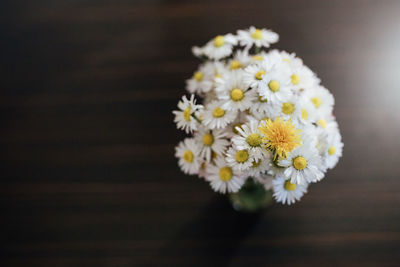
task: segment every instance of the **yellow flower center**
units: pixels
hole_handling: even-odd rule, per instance
[[[294,158],[293,162],[293,166],[298,170],[304,170],[302,169],[306,168],[307,164],[307,160],[304,157],[300,156],[296,156],[298,157]]]
[[[253,159],[252,166],[253,167],[258,167],[261,163],[261,159],[255,159],[254,161]]]
[[[242,90],[238,88],[236,88],[231,91],[231,99],[234,101],[240,101],[244,98],[244,94]]]
[[[207,134],[204,135],[202,139],[204,145],[209,146],[211,146],[214,142],[214,138],[212,134],[207,133]]]
[[[264,99],[262,96],[258,96],[258,101],[262,103],[264,103],[268,102],[268,99]]]
[[[215,37],[213,42],[215,47],[220,47],[224,45],[225,43],[225,41],[224,36],[220,35],[219,35]]]
[[[252,57],[253,60],[262,61],[264,59],[263,56],[260,55],[256,55]]]
[[[240,150],[236,152],[235,158],[237,162],[242,163],[247,161],[249,157],[249,155],[247,151],[248,150]]]
[[[198,71],[194,73],[193,78],[198,82],[202,81],[204,76],[204,74],[202,72]]]
[[[323,128],[327,127],[326,126],[326,121],[324,119],[320,119],[317,121],[317,125]]]
[[[261,70],[259,71],[255,74],[255,78],[258,80],[262,80],[264,74],[265,76],[266,72],[267,71]]]
[[[242,67],[242,63],[241,65],[240,61],[236,60],[233,60],[230,65],[230,69],[232,70],[239,69]]]
[[[262,142],[262,138],[259,134],[255,133],[251,133],[253,134],[248,135],[246,139],[246,142],[252,147],[256,147],[260,146]]]
[[[336,152],[336,148],[333,146],[331,146],[328,150],[328,154],[330,155],[334,155]]]
[[[191,119],[191,108],[190,107],[186,108],[183,112],[183,116],[185,120],[186,121],[190,121]]]
[[[232,176],[233,176],[232,169],[229,167],[222,167],[219,172],[220,179],[225,182],[226,182],[230,180],[231,180]]]
[[[291,59],[289,58],[283,58],[282,60],[285,62],[290,63],[291,61]]]
[[[291,74],[291,81],[293,85],[296,85],[300,83],[300,78],[297,74],[293,74],[292,76]]]
[[[216,73],[215,76],[215,78],[222,78],[223,77],[222,74]]]
[[[275,92],[279,91],[280,87],[280,85],[278,81],[272,80],[268,83],[268,85],[269,89],[273,92]]]
[[[282,108],[281,109],[284,114],[289,115],[293,113],[294,111],[295,106],[292,103],[286,102],[282,104]]]
[[[322,100],[318,97],[314,97],[312,98],[311,99],[311,100],[315,107],[318,108],[321,106],[322,102]]]
[[[297,187],[296,184],[294,184],[290,183],[290,180],[286,180],[284,186],[285,190],[290,191],[294,191],[296,188]]]
[[[213,159],[217,158],[218,154],[214,151],[212,151],[211,155],[212,159]]]
[[[307,120],[308,118],[308,113],[306,109],[302,109],[301,112],[301,118]]]
[[[193,151],[187,150],[184,153],[183,158],[186,162],[191,163],[192,163],[194,158],[194,154],[191,152]]]
[[[251,34],[251,36],[254,40],[255,39],[259,40],[262,39],[263,36],[262,31],[263,30],[257,29]]]
[[[214,117],[217,118],[223,117],[225,114],[225,110],[221,109],[223,108],[218,107],[214,109],[213,114]]]
[[[236,135],[237,134],[239,133],[237,129],[235,128],[237,127],[241,128],[242,124],[241,123],[237,123],[233,125],[233,131]]]
[[[281,158],[286,158],[286,154],[293,150],[297,146],[301,145],[301,139],[299,135],[300,130],[295,128],[294,124],[290,120],[285,122],[279,117],[273,121],[269,119],[264,124],[259,127],[260,132],[266,136],[262,140],[270,150],[274,151],[274,159],[279,156]]]

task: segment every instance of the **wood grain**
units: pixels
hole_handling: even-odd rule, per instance
[[[400,160],[400,107],[399,103],[400,37],[400,2],[394,0],[306,1],[145,1],[44,0],[40,1],[3,1],[0,27],[1,33],[0,125],[1,171],[0,202],[2,212],[0,266],[259,266],[274,265],[297,266],[400,266]],[[225,197],[215,194],[203,180],[181,174],[173,156],[175,144],[185,135],[175,129],[171,112],[184,91],[184,83],[199,63],[191,56],[190,46],[202,44],[217,34],[231,32],[251,25],[270,28],[280,33],[280,41],[275,47],[297,53],[317,74],[336,97],[335,111],[344,139],[344,155],[336,169],[330,171],[324,181],[312,186],[301,202],[293,206],[274,205],[263,214],[245,215],[234,212]]]

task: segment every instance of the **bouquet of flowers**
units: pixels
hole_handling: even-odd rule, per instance
[[[320,79],[295,54],[277,50],[268,50],[269,45],[279,40],[278,34],[269,30],[251,27],[245,30],[238,30],[236,35],[230,34],[216,36],[202,47],[193,47],[192,51],[202,62],[191,78],[186,81],[186,88],[191,97],[183,96],[178,105],[178,110],[173,112],[177,128],[194,135],[183,140],[177,145],[175,155],[183,172],[191,175],[195,174],[209,182],[213,190],[222,193],[237,193],[249,179],[269,190],[277,202],[291,204],[299,200],[307,191],[308,186],[323,179],[327,170],[335,166],[342,154],[343,145],[337,122],[332,114],[334,99],[331,93],[320,84]],[[195,98],[200,98],[200,104]]]

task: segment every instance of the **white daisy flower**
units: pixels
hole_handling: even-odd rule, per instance
[[[303,65],[302,65],[298,67],[292,67],[291,70],[291,75],[290,75],[292,87],[298,90],[301,89],[307,89],[312,88],[318,85],[320,81],[316,76],[315,73],[310,70],[307,66]]]
[[[264,174],[269,170],[270,170],[271,155],[270,153],[266,153],[266,154],[264,157],[260,158],[255,158],[252,160],[252,164],[248,170],[247,171],[248,175],[252,177],[260,177],[260,175]]]
[[[267,155],[267,150],[262,146],[263,144],[262,140],[263,136],[259,130],[259,122],[256,120],[252,120],[247,123],[242,125],[241,127],[237,127],[236,129],[240,134],[233,137],[232,142],[237,150],[249,150],[254,154],[256,158],[261,158]]]
[[[331,169],[335,167],[339,159],[342,155],[343,145],[339,131],[336,131],[336,132],[329,134],[327,140],[327,145],[323,155],[324,163],[327,168]]]
[[[242,50],[238,50],[235,54],[233,58],[228,63],[229,68],[231,71],[234,70],[244,69],[245,68],[251,63],[252,59],[246,50],[240,51]]]
[[[223,157],[217,157],[215,160],[215,165],[210,165],[208,168],[207,180],[211,183],[210,184],[214,191],[222,193],[234,193],[240,190],[240,189],[244,183],[245,179],[240,173],[229,166]]]
[[[290,88],[290,81],[287,67],[283,67],[284,65],[280,63],[279,67],[275,68],[269,72],[264,75],[262,81],[259,85],[258,90],[259,94],[263,99],[267,99],[273,103],[281,102],[285,99],[292,95]]]
[[[197,105],[193,93],[190,97],[190,100],[187,99],[185,95],[182,98],[182,100],[178,102],[178,108],[181,110],[177,111],[172,111],[175,116],[174,121],[177,125],[177,128],[183,130],[187,133],[189,133],[197,129],[198,122],[195,118],[203,109],[203,105]]]
[[[261,52],[251,56],[251,62],[254,63],[259,63],[264,60],[264,59],[267,58],[267,54],[268,55],[265,51],[261,51]]]
[[[223,106],[225,102],[221,101],[214,101],[209,104],[206,107],[203,114],[203,124],[211,129],[222,128],[223,128],[228,124],[234,121],[237,116],[237,111],[229,110],[225,108],[221,107]]]
[[[214,38],[207,43],[204,48],[204,54],[209,58],[215,60],[219,60],[226,57],[231,55],[232,54],[233,46],[237,44],[237,40],[235,36],[231,34],[227,34],[225,35],[219,35]]]
[[[249,88],[244,84],[243,79],[243,71],[238,70],[231,73],[231,75],[226,79],[217,79],[218,85],[215,90],[220,100],[226,100],[222,108],[229,110],[236,110],[243,111],[251,107],[252,103],[256,98],[256,92],[252,90],[248,90]]]
[[[274,193],[273,195],[277,202],[290,205],[301,199],[301,198],[307,191],[308,184],[304,184],[300,185],[289,182],[291,181],[282,176],[279,176],[273,180],[273,189]]]
[[[312,182],[316,182],[320,180],[324,177],[324,173],[321,170],[322,164],[318,152],[314,147],[310,146],[304,146],[295,148],[288,156],[287,158],[280,161],[279,164],[285,167],[284,174],[292,183],[297,184],[304,184]]]
[[[323,116],[319,115],[320,116],[316,116],[315,121],[317,127],[322,129],[327,132],[333,132],[337,131],[338,127],[338,125],[333,115],[327,115]]]
[[[297,57],[295,53],[289,53],[285,51],[280,51],[275,49],[270,51],[269,50],[268,56],[270,59],[271,60],[275,62],[285,63],[287,66],[292,67],[298,67],[303,65],[303,63],[301,59]]]
[[[245,68],[245,71],[243,79],[247,87],[256,88],[258,88],[260,83],[262,83],[263,77],[266,73],[271,71],[272,70],[274,66],[274,62],[272,61],[267,57],[255,64],[252,64]]]
[[[282,100],[283,101],[279,103],[275,103],[273,106],[274,110],[274,114],[275,114],[279,117],[283,118],[285,121],[290,119],[296,126],[301,119],[302,115],[302,102],[301,98],[293,95],[287,98]]]
[[[199,58],[202,58],[200,57],[204,56],[204,51],[203,47],[194,46],[193,45],[192,50],[193,55]]]
[[[210,130],[204,127],[200,127],[198,132],[195,135],[195,139],[199,145],[201,149],[200,156],[206,159],[207,162],[210,162],[212,156],[212,152],[216,153],[217,155],[221,155],[225,153],[227,147],[229,146],[229,142],[226,138],[227,133],[222,129],[218,129]]]
[[[256,118],[260,118],[260,120],[262,119],[271,118],[275,116],[273,113],[275,112],[274,107],[268,100],[257,94],[258,96],[255,101],[254,100],[252,104],[250,107],[250,111]],[[250,90],[254,90],[256,89],[252,89]]]
[[[227,152],[226,155],[226,161],[230,167],[231,167],[235,170],[241,172],[245,171],[251,167],[255,158],[251,151],[245,149],[241,150],[234,149],[233,147],[230,147]]]
[[[272,31],[265,29],[257,29],[253,26],[252,26],[247,30],[238,30],[237,33],[237,38],[242,46],[244,46],[248,48],[250,48],[254,45],[257,47],[266,47],[266,48],[270,46],[270,44],[275,43],[279,40],[279,35],[276,33]]]
[[[200,66],[198,70],[193,74],[192,78],[186,80],[186,87],[187,91],[193,94],[195,93],[200,94],[205,93],[211,90],[213,84],[213,80],[214,78],[212,70],[208,64],[205,64]]]
[[[198,173],[200,167],[201,161],[201,159],[199,155],[200,153],[200,149],[196,143],[194,139],[189,138],[185,138],[182,142],[181,141],[175,149],[175,157],[179,158],[178,163],[183,172],[187,174],[194,174]]]
[[[321,86],[315,86],[309,90],[306,91],[306,94],[309,100],[312,103],[316,113],[322,116],[330,115],[332,112],[334,103],[334,99],[331,93],[325,88]]]

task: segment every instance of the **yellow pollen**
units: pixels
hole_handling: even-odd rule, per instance
[[[334,155],[336,152],[336,148],[333,146],[331,146],[328,150],[328,154],[330,155]]]
[[[215,37],[213,42],[215,47],[220,47],[224,45],[225,43],[225,41],[224,36],[220,35],[219,35]]]
[[[252,147],[257,147],[261,145],[262,141],[262,137],[257,133],[253,133],[249,135],[248,135],[246,139],[246,142]]]
[[[312,98],[311,99],[311,100],[315,107],[318,108],[321,106],[322,102],[322,100],[318,97],[314,97]]]
[[[192,163],[194,158],[194,154],[191,152],[193,151],[187,150],[184,153],[183,158],[186,162],[191,163]]]
[[[202,81],[204,76],[204,74],[202,72],[198,71],[194,73],[193,78],[198,82]]]
[[[268,99],[264,99],[262,96],[258,96],[258,98],[259,102],[264,103],[268,102]]]
[[[255,75],[255,78],[258,80],[262,80],[264,74],[266,74],[266,71],[262,70],[258,71]]]
[[[237,162],[242,163],[247,161],[249,157],[249,155],[247,151],[248,150],[240,150],[236,152],[235,158]]]
[[[327,127],[326,126],[326,121],[323,119],[321,119],[317,121],[317,125],[323,128]]]
[[[237,123],[233,125],[233,131],[236,135],[237,134],[239,133],[237,129],[235,128],[238,127],[241,129],[243,128],[241,128],[242,124],[241,123]]]
[[[300,156],[297,156],[297,157],[293,159],[293,166],[298,170],[302,170],[307,167],[307,161],[304,157]]]
[[[294,191],[296,188],[297,187],[296,184],[294,184],[290,183],[290,180],[286,180],[284,186],[285,190],[290,191]]]
[[[230,65],[230,69],[233,70],[242,68],[242,63],[241,65],[240,61],[236,60],[233,60]]]
[[[273,92],[278,92],[280,88],[280,85],[278,81],[272,80],[268,83],[268,85],[269,89]]]
[[[204,145],[207,146],[211,146],[214,142],[214,138],[212,134],[207,133],[207,134],[204,135],[202,139]]]
[[[307,120],[308,118],[308,113],[306,109],[302,109],[301,112],[301,118]]]
[[[256,29],[251,35],[252,38],[255,39],[259,40],[262,39],[263,35],[261,30],[260,29]]]
[[[244,98],[244,94],[242,90],[237,88],[236,88],[231,91],[231,99],[234,101],[240,101]]]
[[[290,120],[285,122],[279,116],[273,121],[269,119],[263,124],[259,128],[260,132],[265,136],[262,140],[263,143],[265,143],[267,148],[274,152],[274,160],[278,157],[282,158],[286,158],[286,155],[296,147],[301,145],[300,130],[295,128],[294,124]]]
[[[220,179],[225,182],[226,182],[230,180],[231,180],[232,176],[233,176],[232,169],[229,167],[222,167],[219,172]]]
[[[183,112],[183,116],[185,120],[186,121],[190,121],[191,119],[191,108],[190,107],[186,108]]]
[[[254,60],[261,61],[265,58],[264,57],[260,55],[256,55],[251,58]]]
[[[289,115],[293,113],[294,112],[294,108],[295,108],[293,104],[288,102],[286,102],[282,104],[282,108],[281,109],[284,114]]]
[[[214,109],[213,114],[214,117],[217,118],[223,117],[225,114],[225,112],[222,108],[218,107]]]
[[[293,85],[296,85],[300,83],[300,78],[297,74],[293,74],[292,76],[291,74],[291,81]]]
[[[258,167],[261,163],[261,159],[255,159],[254,161],[253,159],[252,166],[253,167]]]

